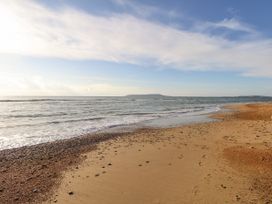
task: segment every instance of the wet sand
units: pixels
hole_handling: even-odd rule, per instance
[[[24,149],[31,154],[21,154],[20,158],[16,152],[10,159],[6,159],[12,150],[7,151],[5,155],[0,151],[1,170],[6,167],[0,177],[0,183],[10,183],[15,173],[17,180],[21,182],[30,166],[35,168],[46,161],[47,167],[36,170],[40,176],[33,176],[34,183],[28,184],[26,180],[21,184],[16,183],[5,188],[0,194],[1,203],[25,203],[34,201],[46,203],[86,203],[103,204],[116,203],[120,204],[135,203],[241,203],[272,203],[272,125],[271,121],[272,109],[272,104],[251,104],[249,105],[237,105],[229,107],[236,111],[214,115],[213,117],[222,119],[217,122],[202,123],[173,128],[159,129],[144,129],[131,133],[116,134],[106,136],[102,139],[91,140],[89,137],[46,144],[45,147],[37,145],[33,149],[23,148],[16,150],[20,152]],[[48,172],[54,172],[53,177],[44,182],[48,175]],[[37,152],[42,147],[47,154]],[[55,150],[59,150],[49,157],[41,156],[51,154]],[[28,161],[36,161],[29,165]],[[17,163],[23,161],[23,166]],[[39,155],[34,160],[34,155]],[[53,165],[54,161],[59,165]],[[18,196],[15,190],[19,191]],[[20,173],[16,173],[19,168]]]

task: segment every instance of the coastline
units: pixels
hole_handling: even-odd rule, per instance
[[[272,145],[269,139],[270,128],[269,123],[272,111],[272,104],[250,104],[228,107],[239,111],[216,114],[214,117],[222,121],[186,125],[172,128],[141,129],[130,133],[111,133],[87,136],[32,146],[0,151],[1,171],[0,182],[4,184],[0,190],[0,203],[27,203],[31,202],[60,203],[91,203],[201,203],[201,201],[216,203],[224,202],[228,203],[237,202],[245,203],[257,201],[261,202],[271,200],[270,191],[266,190],[269,185],[265,180],[270,180],[270,174],[259,172],[269,167],[270,154],[266,153]],[[118,192],[122,195],[117,198]],[[263,128],[267,131],[262,133]],[[258,154],[262,155],[260,160]]]

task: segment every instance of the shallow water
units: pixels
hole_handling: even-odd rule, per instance
[[[114,127],[131,126],[135,125],[140,126],[165,127],[187,123],[203,121],[208,121],[206,114],[220,110],[220,106],[227,103],[271,101],[270,97],[169,97],[153,95],[154,96],[138,96],[116,97],[4,97],[0,98],[0,149],[5,149],[35,144],[62,139],[69,138],[89,133],[110,129]]]

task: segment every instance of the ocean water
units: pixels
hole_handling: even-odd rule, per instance
[[[166,127],[186,123],[207,120],[207,114],[212,112],[219,111],[223,104],[232,103],[272,101],[272,98],[266,97],[169,97],[157,95],[151,95],[147,96],[106,97],[0,97],[0,149],[5,149],[18,147],[35,144],[78,136],[99,131],[109,130],[113,128],[135,126]]]

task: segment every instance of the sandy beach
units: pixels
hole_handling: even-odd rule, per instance
[[[272,127],[271,122],[272,104],[260,103],[228,106],[235,112],[226,112],[211,116],[220,120],[213,122],[187,125],[181,127],[158,129],[143,129],[130,133],[89,136],[10,150],[0,151],[0,181],[1,185],[0,194],[0,203],[61,203],[65,204],[86,203],[103,204],[116,203],[120,204],[135,203],[172,203],[272,203],[272,144],[271,137]]]
[[[138,0],[7,0],[0,0],[0,116],[0,204],[231,204],[272,204],[272,30],[271,26],[272,12],[272,1],[212,0],[207,1],[193,0],[150,1]]]

